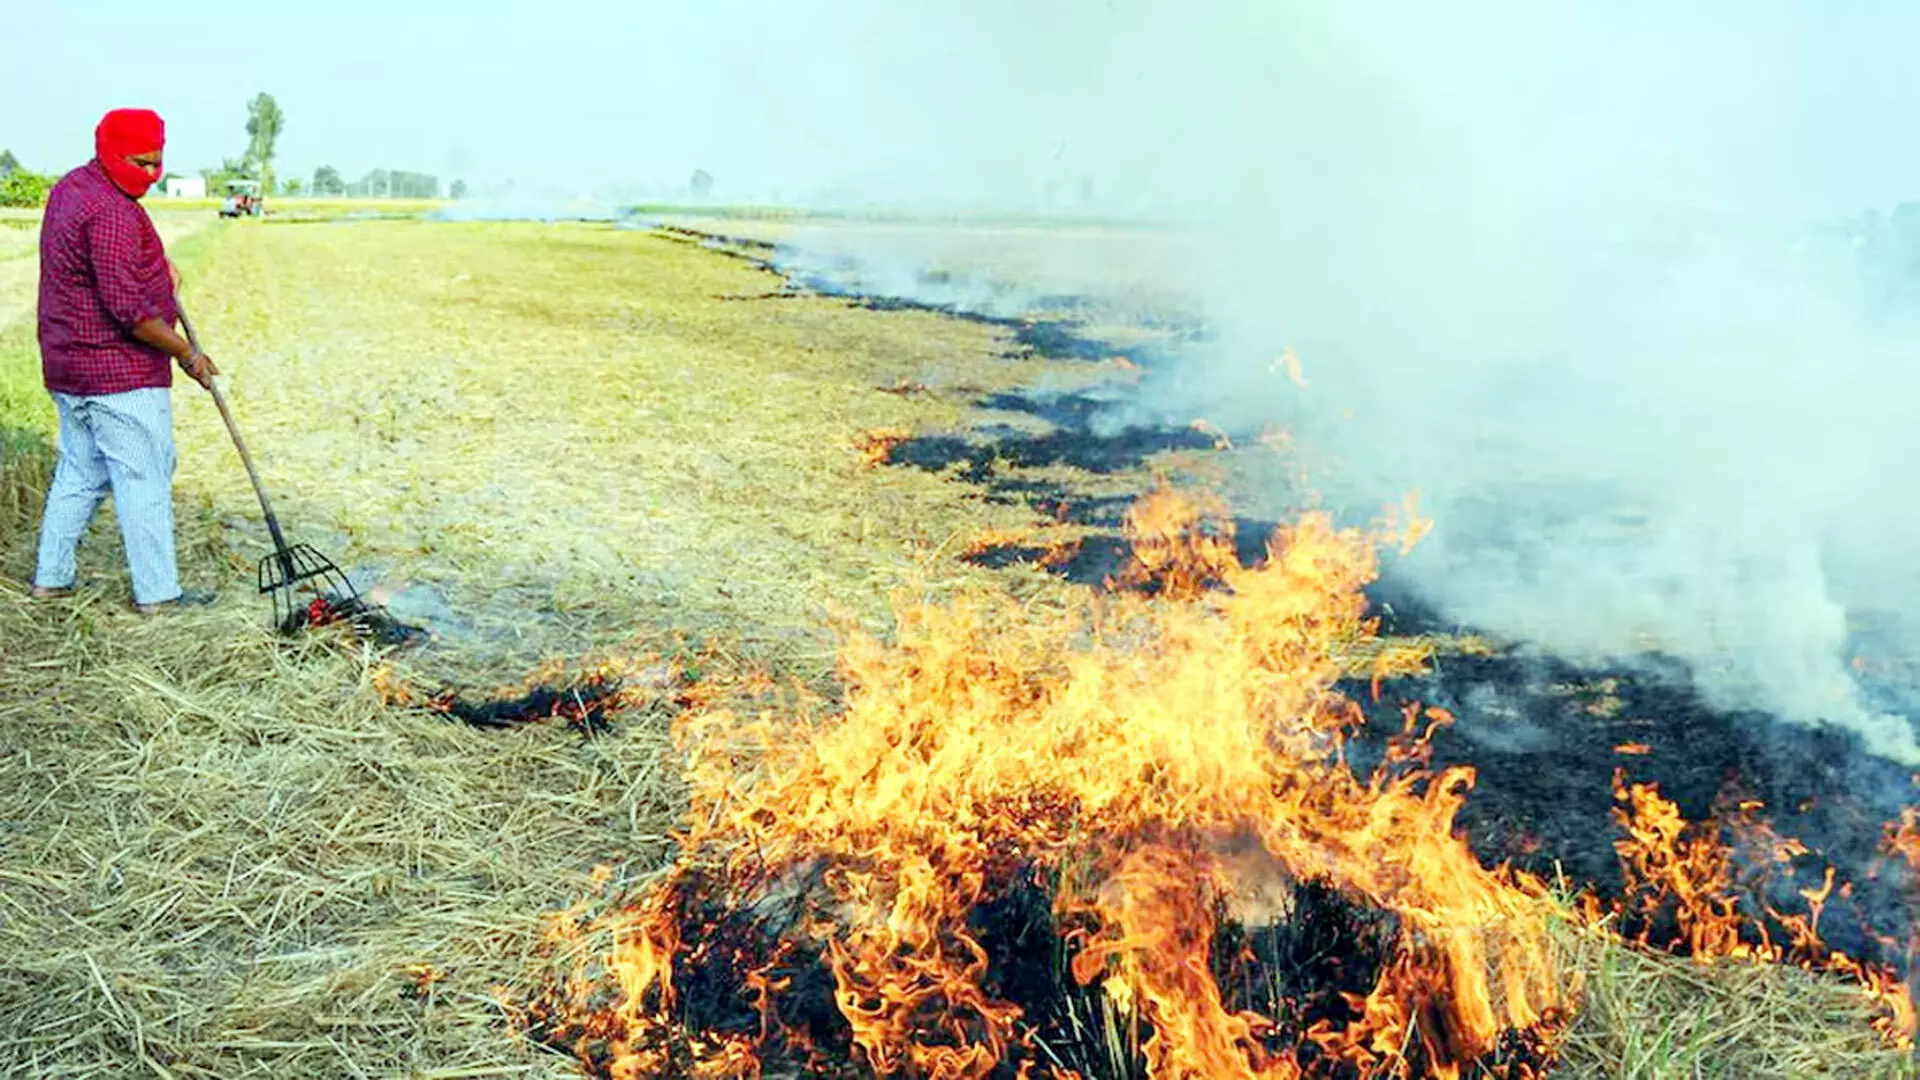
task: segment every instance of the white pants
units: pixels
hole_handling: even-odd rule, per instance
[[[180,596],[175,548],[172,483],[175,464],[170,391],[161,387],[106,395],[81,396],[53,393],[59,424],[57,463],[47,497],[39,541],[35,584],[47,588],[71,587],[76,579],[76,550],[101,502],[111,490],[122,535],[135,603],[148,604],[170,601]]]

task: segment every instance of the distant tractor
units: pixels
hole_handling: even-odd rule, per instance
[[[264,216],[265,210],[260,181],[241,179],[234,179],[227,182],[227,195],[219,212],[221,217]]]

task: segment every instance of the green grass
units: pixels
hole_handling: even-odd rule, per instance
[[[28,320],[0,330],[0,534],[27,525],[37,510],[52,470],[54,425],[52,405],[42,386],[33,323]]]

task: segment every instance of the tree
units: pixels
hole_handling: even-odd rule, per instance
[[[695,198],[706,198],[710,193],[713,186],[713,177],[703,169],[696,169],[690,180],[690,190]]]
[[[35,173],[26,169],[17,167],[0,178],[0,207],[19,208],[37,208],[44,205],[55,178]]]
[[[284,193],[290,196],[297,196],[303,193],[304,185],[302,178],[297,177],[293,177],[286,182],[283,186]]]
[[[467,193],[467,185],[463,179],[457,179],[452,182],[449,191],[450,198],[456,200],[463,199]]]
[[[20,163],[10,150],[0,150],[0,180],[4,178],[21,168]]]
[[[209,195],[224,195],[228,181],[235,179],[261,180],[257,167],[250,159],[230,159],[224,159],[220,167],[212,169],[202,169],[201,174],[205,181]]]
[[[244,160],[250,163],[254,170],[249,178],[261,181],[264,191],[271,194],[273,187],[273,172],[272,165],[277,139],[284,129],[284,116],[272,96],[263,92],[258,94],[249,102],[246,128],[249,138],[249,146]]]
[[[337,169],[329,165],[324,165],[315,170],[311,186],[312,194],[319,196],[339,196],[345,193],[346,185]]]
[[[406,172],[394,172],[392,179],[392,190],[395,197],[418,199],[434,199],[439,197],[441,193],[439,180],[436,176]]]

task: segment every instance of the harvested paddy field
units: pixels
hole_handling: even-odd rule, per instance
[[[754,1075],[738,1054],[770,1015],[737,1004],[753,987],[795,990],[765,1070],[861,1075],[860,1060],[926,1073],[967,1040],[1002,1040],[1008,1060],[1114,1078],[1140,1072],[1142,1017],[1232,1028],[1239,1016],[1175,1009],[1180,970],[1152,962],[1208,943],[1167,937],[1072,991],[1048,946],[1037,975],[998,934],[1109,916],[1097,948],[1123,956],[1119,931],[1178,899],[1150,885],[1156,839],[1194,825],[1170,791],[1231,796],[1222,823],[1254,831],[1293,810],[1349,898],[1337,903],[1292,878],[1266,911],[1294,937],[1247,939],[1246,973],[1299,991],[1300,1011],[1230,1051],[1269,1063],[1315,1019],[1381,1035],[1304,1058],[1322,1076],[1337,1057],[1377,1075],[1539,1075],[1574,1077],[1855,1077],[1912,1075],[1899,1035],[1904,990],[1815,949],[1698,963],[1624,945],[1614,928],[1723,946],[1762,923],[1674,905],[1691,884],[1660,843],[1710,863],[1718,850],[1646,799],[1634,854],[1644,889],[1610,887],[1587,915],[1566,897],[1602,874],[1556,879],[1552,858],[1590,853],[1610,806],[1615,717],[1681,715],[1672,700],[1571,672],[1527,707],[1598,741],[1574,822],[1517,755],[1487,750],[1513,728],[1473,714],[1479,688],[1504,679],[1527,691],[1495,644],[1409,625],[1389,639],[1363,624],[1367,541],[1306,526],[1265,566],[1266,525],[1156,488],[1157,472],[1190,487],[1244,465],[1194,429],[1096,435],[1049,406],[1126,375],[1109,361],[1036,348],[1019,325],[825,297],[686,237],[606,225],[273,220],[209,225],[179,244],[186,298],[285,524],[434,636],[428,647],[387,654],[336,630],[277,639],[250,582],[267,543],[243,471],[206,396],[176,386],[183,574],[224,594],[215,610],[149,623],[130,615],[111,514],[102,514],[82,559],[83,595],[51,606],[26,599],[49,415],[22,320],[0,328],[0,644],[0,1075],[72,1077]],[[1417,692],[1462,714],[1461,734],[1434,737],[1438,759],[1486,757],[1493,808],[1457,839],[1446,784],[1371,790],[1327,756],[1336,696],[1374,714],[1352,743],[1356,767],[1389,760],[1399,698]],[[443,687],[480,697],[598,677],[619,683],[592,725],[582,708],[491,731],[456,722],[431,703]],[[1001,990],[1037,1018],[1025,1029],[958,989],[978,937]],[[1691,712],[1645,739],[1750,738],[1732,723]],[[1504,968],[1497,1007],[1475,965],[1490,940],[1539,966]],[[1129,882],[1128,901],[1074,893],[1045,873]],[[833,1023],[835,976],[867,992],[838,1002],[871,1025],[858,1041]],[[678,1004],[658,993],[658,955],[682,965]],[[1707,780],[1665,774],[1698,817]],[[1488,868],[1505,857],[1539,874],[1534,888]],[[1223,1057],[1155,1066],[1232,1075]],[[881,1032],[912,1016],[930,1017],[925,1038]],[[1193,881],[1231,877],[1213,863],[1183,866]],[[1272,1012],[1244,985],[1227,1007]],[[809,882],[834,902],[805,908]]]

